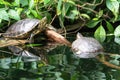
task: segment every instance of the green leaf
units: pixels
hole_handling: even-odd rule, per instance
[[[120,0],[117,1],[120,3]]]
[[[77,9],[74,9],[70,11],[68,15],[67,13],[67,18],[74,20],[79,14],[79,10],[78,12]]]
[[[72,12],[74,15],[78,15],[79,13],[79,11],[77,10],[72,10]]]
[[[29,9],[33,9],[34,5],[34,0],[29,0]]]
[[[119,11],[119,2],[116,0],[106,0],[106,5],[109,10],[111,10],[115,17],[115,18],[113,22],[117,20]]]
[[[103,14],[103,10],[100,10],[98,14],[95,16],[99,19]]]
[[[74,20],[79,14],[80,14],[76,7],[70,7],[72,5],[69,5],[69,7],[68,12],[66,14],[67,18]],[[67,6],[67,5],[66,4],[66,6]],[[66,8],[65,7],[65,9],[66,9]]]
[[[32,46],[35,47],[37,46],[41,46],[43,44],[29,44],[25,46],[30,47]]]
[[[59,15],[59,19],[60,25],[63,29],[64,26],[64,19],[62,15]]]
[[[104,42],[104,41],[106,38],[106,34],[105,30],[101,24],[97,29],[94,34],[94,36],[98,41],[103,42]]]
[[[66,5],[64,5],[62,6],[61,15],[63,16],[67,15],[66,14],[67,9],[66,11]],[[69,6],[68,5],[68,7],[69,7]]]
[[[120,45],[120,25],[118,25],[115,30],[114,33],[115,36],[114,41]]]
[[[11,8],[8,12],[10,18],[17,20],[20,20],[20,16],[19,16],[18,12],[12,9]]]
[[[114,60],[115,59],[109,61],[109,62],[116,65],[119,65],[119,60],[116,59]]]
[[[90,16],[87,14],[83,14],[85,13],[79,15],[90,20]]]
[[[16,8],[17,11],[19,15],[20,15],[23,10],[23,8]]]
[[[60,0],[58,1],[57,10],[57,15],[60,15],[61,13],[62,4],[62,0]]]
[[[100,20],[90,20],[86,25],[88,26],[86,27],[93,28],[100,22],[102,21]]]
[[[115,37],[114,39],[114,43],[115,42],[120,45],[120,38],[119,37]]]
[[[34,10],[30,10],[31,12],[34,16],[35,17],[39,16],[38,15],[36,11]]]
[[[1,19],[9,21],[9,17],[8,14],[5,9],[0,9],[0,19]]]
[[[75,2],[71,0],[68,0],[66,1],[72,4],[75,5]]]
[[[65,2],[65,6],[64,4],[63,6],[65,10],[64,9],[65,13],[66,15],[67,13],[67,11],[68,13],[71,5],[66,3]]]
[[[22,6],[23,7],[28,5],[28,0],[20,0],[20,3]]]
[[[120,25],[118,26],[117,26],[114,32],[115,37],[120,37]]]
[[[89,78],[85,75],[80,75],[80,80],[89,80]],[[78,78],[78,80],[79,80],[79,79]]]
[[[1,18],[0,21],[0,25],[2,21],[2,20]]]
[[[112,33],[114,32],[114,28],[111,23],[110,23],[107,21],[106,20],[108,31]]]
[[[46,4],[50,2],[50,0],[44,0],[44,4]]]
[[[0,0],[0,4],[2,4],[6,5],[11,6],[11,5],[8,1]]]
[[[16,0],[14,1],[16,5],[16,6],[20,6],[20,0]]]
[[[31,11],[29,10],[25,12],[28,18],[29,15],[30,16]]]

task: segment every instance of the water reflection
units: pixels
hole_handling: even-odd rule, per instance
[[[95,59],[80,59],[73,55],[73,54],[70,48],[65,46],[58,46],[58,47],[48,53],[47,52],[46,58],[47,56],[48,63],[46,64],[40,60],[34,61],[25,62],[24,63],[23,58],[19,57],[21,56],[15,57],[17,56],[5,57],[0,59],[0,80],[36,80],[104,80],[108,79],[111,80],[116,79],[114,80],[119,80],[119,76],[120,72],[119,70],[112,69],[104,65]],[[107,41],[101,45],[105,46],[104,47],[106,52],[114,53],[118,54],[120,49],[119,45],[118,45],[112,41]],[[114,60],[114,58],[110,58],[113,60]],[[119,58],[117,60],[119,63]],[[73,40],[75,39],[71,39],[71,41]]]

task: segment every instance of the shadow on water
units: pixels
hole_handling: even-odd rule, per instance
[[[119,70],[113,69],[106,66],[100,62],[95,59],[80,59],[76,57],[75,57],[70,48],[69,48],[65,46],[58,46],[58,47],[46,54],[48,55],[46,55],[48,62],[48,64],[43,63],[42,61],[38,61],[24,62],[21,57],[12,56],[1,53],[0,56],[2,56],[0,60],[0,80],[114,80],[120,80],[119,76],[120,72]],[[108,52],[116,54],[120,54],[120,48],[118,44],[114,43],[115,42],[111,39],[112,40],[106,40],[106,42],[102,44],[105,49],[106,52]],[[109,61],[115,64],[119,64],[119,57],[111,57]],[[70,37],[69,41],[72,41],[76,38]]]

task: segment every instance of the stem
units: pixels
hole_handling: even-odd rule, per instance
[[[96,59],[103,63],[105,65],[109,67],[114,68],[120,70],[120,66],[115,65],[108,62],[104,59],[102,59],[98,56],[96,56]]]

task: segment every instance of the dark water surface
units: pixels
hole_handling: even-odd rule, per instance
[[[0,52],[0,80],[120,80],[120,70],[113,69],[106,66],[97,60],[95,59],[80,59],[74,56],[74,55],[69,47],[63,46],[58,46],[58,47],[48,53],[47,53],[46,57],[47,59],[47,63],[46,63],[42,61],[31,61],[27,62],[23,61],[23,58],[9,55],[5,53]],[[118,44],[114,43],[113,39],[112,38],[110,39],[106,39],[105,43],[102,43],[103,47],[105,48],[105,52],[107,52],[116,54],[120,54],[120,48]],[[115,57],[110,57],[109,62],[113,63],[117,65],[119,65],[120,61],[120,56],[113,56]],[[75,38],[70,37],[70,39],[72,42]]]

